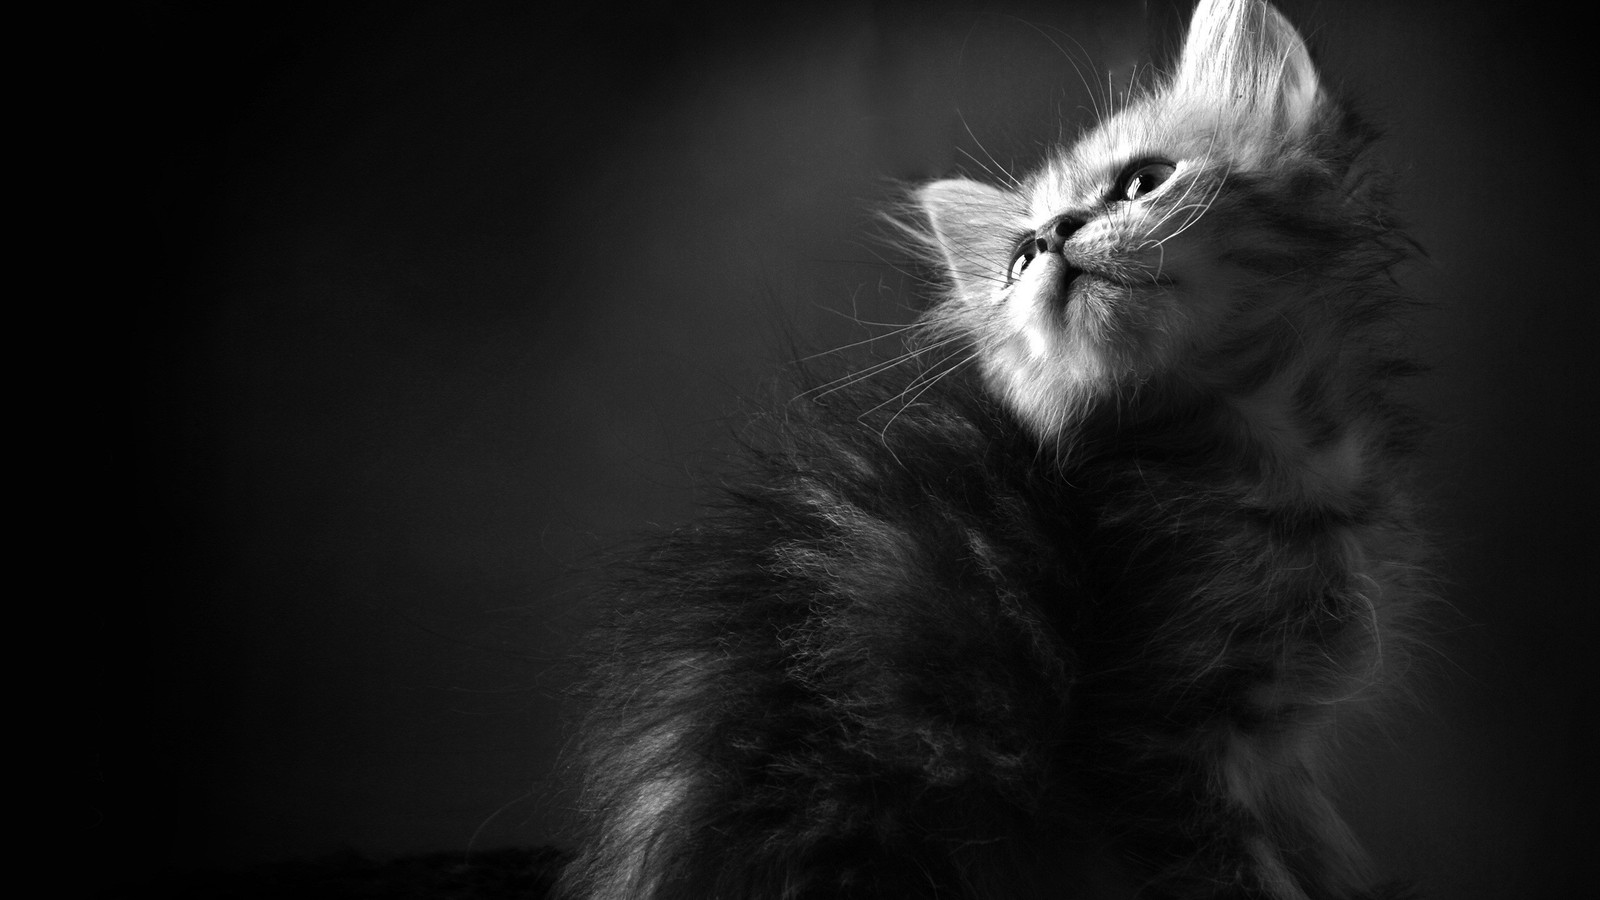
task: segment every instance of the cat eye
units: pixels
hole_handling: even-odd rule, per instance
[[[1176,167],[1173,163],[1162,160],[1140,162],[1130,166],[1119,181],[1113,199],[1120,201],[1128,201],[1139,200],[1157,190],[1174,174]]]
[[[1033,235],[1029,235],[1018,242],[1012,254],[1008,269],[1006,281],[1007,286],[1018,281],[1026,269],[1038,252],[1037,246],[1039,242]]]
[[[1029,234],[1019,239],[1011,253],[1011,266],[1006,266],[1005,279],[1006,285],[1012,285],[1022,279],[1022,272],[1027,272],[1027,264],[1031,263],[1041,250],[1045,250],[1046,243],[1039,239],[1037,234]]]

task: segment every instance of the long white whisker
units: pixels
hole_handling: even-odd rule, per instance
[[[973,143],[984,155],[992,166],[985,164],[963,148],[959,151],[978,164],[980,168],[1014,188],[1021,187],[1021,181],[993,156],[978,138],[972,130],[964,115],[958,115],[963,128]]]
[[[1102,109],[1098,96],[1099,88],[1099,75],[1092,80],[1087,76],[1075,57],[1064,46],[1037,24],[1023,20],[1018,20],[1031,28],[1052,45],[1073,68],[1086,92],[1090,102],[1091,111],[1097,119],[1105,117],[1111,107],[1109,103]],[[1073,43],[1086,61],[1092,57],[1083,45],[1068,33],[1056,31]]]
[[[801,357],[797,361],[804,362],[835,354],[917,330],[926,330],[929,326],[928,322],[918,321],[896,327],[892,327],[889,331],[836,347]],[[864,324],[888,326],[889,323],[871,323],[852,317],[848,317],[851,321]]]
[[[886,439],[888,430],[900,415],[941,380],[977,360],[977,354],[971,353],[934,375],[924,377],[924,383],[915,389],[915,393],[907,396],[915,386],[915,381],[896,397],[879,403],[865,411],[858,418],[858,420],[898,399],[903,401],[900,406],[880,430],[880,439]]]
[[[954,335],[934,342],[914,348],[905,353],[891,359],[879,362],[799,393],[800,398],[811,394],[816,400],[887,370],[911,361],[922,355],[960,340]]]

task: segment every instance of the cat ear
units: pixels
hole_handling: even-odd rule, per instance
[[[958,292],[965,297],[990,296],[1005,283],[1011,235],[1018,230],[1017,222],[1026,215],[1017,196],[986,184],[965,179],[947,179],[929,183],[918,190],[916,199],[930,222],[932,236],[943,256],[947,269]]]
[[[1278,132],[1293,135],[1306,133],[1315,123],[1328,101],[1304,40],[1286,18],[1264,0],[1201,0],[1193,17],[1171,90],[1184,98],[1195,100],[1207,107],[1226,109],[1256,119],[1264,117]]]

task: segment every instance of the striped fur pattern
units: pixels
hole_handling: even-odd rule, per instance
[[[563,884],[569,898],[1214,898],[1388,898],[1329,797],[1340,730],[1379,707],[1406,665],[1408,621],[1429,590],[1418,565],[1424,553],[1402,485],[1415,428],[1393,387],[1412,370],[1398,336],[1404,303],[1389,274],[1410,246],[1392,227],[1381,180],[1368,163],[1370,135],[1330,96],[1295,29],[1265,2],[1205,0],[1173,74],[1057,154],[1032,178],[999,186],[958,179],[927,184],[915,197],[924,223],[907,229],[948,274],[948,294],[926,314],[924,342],[958,354],[922,371],[914,404],[875,377],[809,395],[773,417],[744,474],[704,516],[633,563],[603,633],[577,762],[584,772],[585,845]]]

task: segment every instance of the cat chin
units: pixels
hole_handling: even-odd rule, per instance
[[[1078,427],[1091,412],[1114,399],[1118,380],[1104,355],[1081,342],[1069,342],[1055,336],[1057,352],[1038,356],[1028,347],[1029,339],[1023,335],[1002,344],[985,362],[984,373],[989,388],[1043,443],[1064,445],[1070,442]]]
[[[1062,260],[1041,258],[1001,301],[1003,311],[988,323],[980,354],[988,388],[1046,443],[1070,443],[1072,433],[1093,411],[1130,393],[1126,388],[1146,381],[1160,365],[1162,341],[1138,333],[1152,323],[1133,321],[1128,312],[1162,305],[1146,288],[1138,288],[1073,268]]]
[[[1139,296],[1143,292],[1094,272],[1079,268],[1057,255],[1042,255],[1001,299],[1001,313],[997,325],[1006,336],[1006,343],[1017,345],[1024,359],[1051,365],[1085,356],[1095,357],[1121,334],[1121,343],[1127,343],[1136,324],[1129,320],[1129,311],[1149,306],[1149,298]]]

